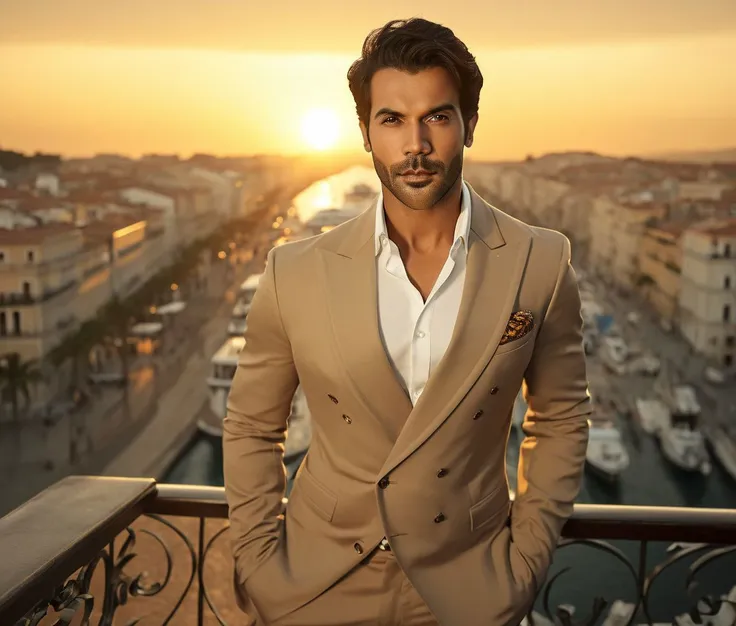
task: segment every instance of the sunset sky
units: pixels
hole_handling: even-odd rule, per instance
[[[334,151],[359,151],[362,147],[346,73],[368,32],[393,18],[421,16],[449,25],[475,54],[485,78],[476,141],[469,155],[477,159],[514,159],[550,151],[580,149],[619,155],[736,147],[736,0],[606,0],[440,1],[374,3],[339,0],[260,2],[245,0],[0,0],[0,148],[80,156],[101,152],[118,152],[135,156],[149,152],[190,154],[198,151],[218,154],[303,153],[318,147],[313,125],[334,133]]]

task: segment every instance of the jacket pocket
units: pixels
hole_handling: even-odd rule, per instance
[[[470,508],[471,531],[474,531],[498,521],[503,518],[507,517],[509,512],[509,497],[508,490],[503,483],[501,486],[484,497]]]
[[[305,504],[326,521],[331,523],[337,503],[337,496],[319,482],[311,473],[308,468],[305,462],[299,470],[292,497],[297,499],[301,496]]]

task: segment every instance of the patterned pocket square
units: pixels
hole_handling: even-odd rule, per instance
[[[512,341],[516,341],[530,332],[534,326],[534,318],[532,312],[528,310],[521,310],[513,313],[510,318],[499,345],[503,345]]]

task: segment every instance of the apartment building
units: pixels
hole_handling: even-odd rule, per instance
[[[677,324],[682,270],[682,249],[681,242],[683,234],[690,225],[690,221],[668,221],[646,227],[641,238],[638,260],[639,275],[636,280],[637,290],[662,320],[672,325]]]
[[[43,361],[50,351],[85,321],[92,318],[115,294],[125,298],[158,270],[164,231],[155,213],[151,215],[151,223],[135,214],[113,214],[81,226],[66,224],[54,224],[0,231],[0,354],[18,353],[22,361],[39,360],[45,369],[49,365]],[[42,403],[64,387],[64,372],[58,372],[34,391],[33,403]]]
[[[30,228],[7,230],[0,230],[0,354],[18,352],[23,360],[41,358],[49,346],[55,345],[63,335],[78,322],[75,304],[76,288],[78,284],[78,258],[83,249],[83,236],[77,228],[68,224],[54,224]]]
[[[732,369],[736,358],[736,217],[702,221],[686,230],[682,239],[682,286],[679,300],[680,318],[679,329],[696,351],[708,357],[721,367]]]
[[[636,287],[639,276],[639,252],[643,235],[648,225],[652,220],[664,218],[667,208],[660,204],[646,203],[631,205],[621,204],[603,195],[594,200],[590,220],[590,242],[589,257],[590,267],[593,272],[625,292],[630,292]]]

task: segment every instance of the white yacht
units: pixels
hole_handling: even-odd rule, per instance
[[[200,430],[212,436],[222,437],[222,422],[227,412],[227,399],[237,367],[239,355],[245,344],[244,336],[239,337],[229,337],[211,359],[212,369],[207,381],[209,388],[209,406],[212,420],[199,419],[198,426]],[[285,462],[305,452],[311,443],[311,416],[303,392],[299,386],[292,401],[291,412],[288,421],[287,437],[285,447]]]
[[[246,319],[251,305],[243,300],[238,300],[234,306],[228,326],[227,331],[229,337],[242,337],[244,334],[247,326]]]
[[[238,295],[240,301],[246,305],[250,304],[254,296],[263,274],[253,274],[247,277],[240,286]]]
[[[621,432],[613,418],[596,410],[588,421],[589,425],[589,439],[586,454],[586,466],[594,473],[609,481],[617,481],[623,472],[629,467],[630,461],[629,455],[624,444]]]
[[[736,428],[728,425],[720,424],[704,429],[705,434],[713,455],[721,466],[730,476],[734,480],[736,480]]]
[[[221,422],[226,413],[227,398],[237,366],[239,354],[245,344],[245,339],[242,335],[238,337],[229,337],[213,356],[211,360],[211,371],[207,381],[209,389],[209,407],[213,417],[218,421],[214,424],[200,424],[203,430],[218,435],[222,434]]]
[[[704,437],[699,428],[699,421],[701,409],[694,388],[690,385],[677,383],[668,367],[663,367],[653,389],[658,393],[669,412],[669,419],[661,427],[658,434],[662,451],[665,457],[678,468],[707,475],[711,473],[712,467],[706,447]]]

